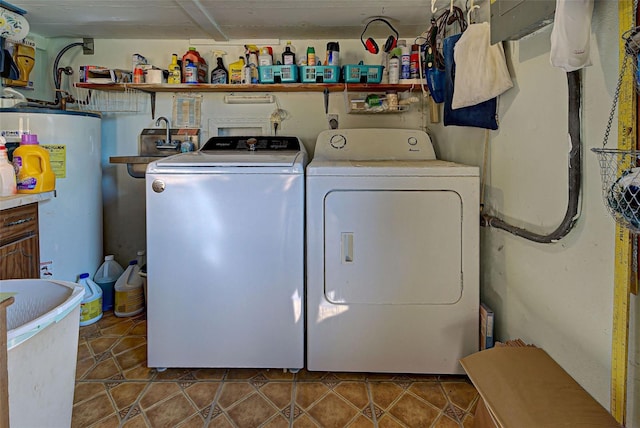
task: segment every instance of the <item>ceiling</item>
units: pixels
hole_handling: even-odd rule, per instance
[[[212,39],[218,41],[226,41],[236,39],[269,39],[358,38],[367,22],[374,17],[386,17],[403,37],[412,37],[420,34],[428,28],[431,15],[431,0],[179,0],[56,0],[12,0],[8,2],[27,11],[26,17],[30,25],[30,31],[44,37],[166,39]],[[390,31],[382,22],[376,22],[369,27],[366,34],[375,37],[390,35]],[[450,6],[450,0],[436,0],[435,6],[440,11]],[[464,0],[456,0],[456,5],[464,7]]]

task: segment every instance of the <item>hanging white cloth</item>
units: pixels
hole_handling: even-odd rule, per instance
[[[591,65],[590,54],[591,20],[595,0],[556,0],[556,8],[553,28],[551,34],[551,47],[550,60],[552,65],[563,69],[568,72],[577,70]]]
[[[484,22],[476,24],[470,24],[455,46],[454,54],[455,66],[454,91],[452,101],[452,109],[472,106],[491,99],[501,94],[513,86],[506,63],[503,47],[501,43],[490,45],[490,28],[489,23]]]

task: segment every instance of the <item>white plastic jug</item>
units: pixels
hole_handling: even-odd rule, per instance
[[[103,264],[99,267],[94,276],[94,282],[101,288],[103,293],[102,310],[104,311],[112,309],[114,304],[114,287],[117,280],[124,273],[124,268],[114,259],[114,255],[106,255]]]
[[[139,273],[139,267],[136,260],[132,260],[127,268],[117,281],[115,285],[115,301],[114,314],[119,317],[127,317],[136,315],[142,312],[144,308],[144,303],[143,280]]]
[[[103,315],[102,306],[102,290],[96,283],[89,278],[89,273],[81,273],[78,283],[84,287],[85,291],[83,299],[80,306],[80,326],[86,326],[94,323],[101,319]]]

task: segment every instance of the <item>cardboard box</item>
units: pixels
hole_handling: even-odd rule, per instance
[[[479,393],[480,397],[474,418],[474,428],[490,428],[515,427],[519,428],[586,427],[620,427],[611,414],[591,396],[542,349],[534,347],[496,347],[470,355],[462,359],[461,364]]]

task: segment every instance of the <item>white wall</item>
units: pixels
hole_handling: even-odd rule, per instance
[[[617,78],[618,29],[617,24],[617,2],[597,1],[595,6],[592,34],[592,66],[583,71],[583,110],[582,114],[583,168],[582,212],[573,232],[556,244],[536,244],[495,229],[482,229],[481,296],[497,313],[496,333],[499,340],[519,338],[543,348],[605,407],[609,408],[612,311],[614,222],[607,214],[601,199],[599,169],[596,156],[588,149],[601,146]],[[567,129],[567,88],[565,72],[549,65],[549,28],[526,39],[506,44],[508,60],[515,87],[499,98],[500,129],[489,133],[486,203],[487,210],[516,225],[541,233],[551,232],[563,218],[567,202],[567,168],[569,143]],[[105,215],[105,253],[114,253],[123,265],[145,244],[144,197],[144,180],[131,178],[123,165],[108,164],[108,156],[137,154],[137,137],[143,128],[155,126],[148,111],[140,114],[105,114],[103,121],[103,168]],[[374,116],[346,115],[341,93],[332,93],[328,112],[340,114],[340,127],[402,127],[427,129],[434,138],[440,158],[482,166],[485,130],[430,124],[428,109],[417,105],[409,114]],[[60,63],[77,68],[81,63],[129,68],[132,53],[141,53],[159,66],[167,66],[172,52],[182,54],[188,47],[187,40],[95,40],[95,56],[85,58],[79,50],[68,53]],[[290,118],[282,123],[281,133],[299,136],[311,153],[318,132],[326,127],[321,93],[276,93],[279,107],[290,113]],[[628,426],[640,426],[640,334],[637,327],[640,307],[632,295],[632,306]],[[208,138],[208,120],[219,117],[244,115],[267,119],[275,106],[229,106],[221,102],[222,94],[206,94],[203,109],[203,139]],[[378,64],[379,59],[364,53],[359,40],[340,40],[342,64],[364,59],[367,64]],[[171,117],[172,94],[159,94],[155,115]],[[310,43],[323,56],[325,41],[293,41],[299,53]],[[49,49],[52,56],[69,41],[54,41]],[[213,48],[196,46],[209,62]],[[226,65],[241,52],[224,47],[230,55],[225,58]],[[617,137],[615,125],[608,144],[616,145]],[[194,213],[194,220],[206,217],[206,213]],[[167,219],[167,227],[179,219]],[[281,46],[273,49],[279,54]]]

